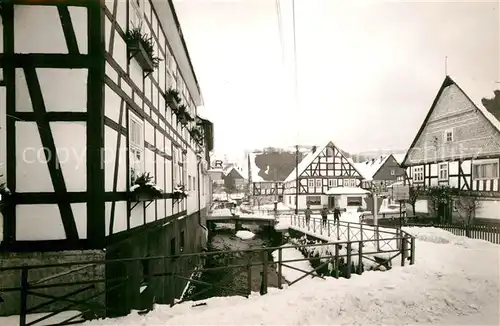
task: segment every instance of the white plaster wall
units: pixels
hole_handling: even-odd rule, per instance
[[[65,40],[57,8],[56,6],[17,5],[14,8],[14,34],[15,44],[14,51],[17,53],[68,53],[68,51]],[[81,24],[84,22],[73,22],[73,24]]]
[[[73,25],[77,41],[79,52],[82,54],[88,54],[88,31],[87,24],[88,20],[87,13],[87,8],[81,7],[69,6],[68,8]]]
[[[35,205],[16,205],[16,239],[21,241],[26,240],[53,240],[66,239],[66,237],[59,209],[57,204],[39,204]],[[72,203],[71,206],[74,216],[79,238],[84,239],[87,237],[86,231],[87,227],[86,222],[87,218],[86,216],[87,212],[86,203]]]
[[[165,165],[166,163],[166,177],[165,192],[167,193],[171,193],[173,190],[171,178],[172,178],[172,161],[170,160],[166,160]]]
[[[15,83],[16,85],[15,89],[16,111],[21,112],[33,112],[33,109],[31,101],[24,72],[22,68],[15,68]]]
[[[123,202],[116,202],[115,205],[114,217],[113,234],[119,233],[119,232],[127,230],[127,204],[124,200]],[[110,235],[109,230],[110,223],[111,219],[111,210],[112,202],[105,202],[105,228],[106,228],[105,232],[106,236]]]
[[[449,183],[450,187],[453,187],[458,188],[458,182],[459,178],[457,177],[449,177]]]
[[[154,139],[155,135],[155,128],[147,121],[145,121],[144,124],[144,131],[145,141],[149,143],[154,145],[155,143]]]
[[[105,178],[105,191],[109,192],[113,190],[114,170],[116,159],[117,132],[108,126],[105,126],[104,133],[104,140],[105,144],[103,165]],[[118,160],[117,191],[126,191],[126,182],[128,175],[126,168],[126,160],[127,150],[126,137],[122,135],[120,142],[120,149],[118,153]]]
[[[119,115],[121,103],[121,97],[112,90],[109,86],[105,85],[104,88],[104,100],[105,104],[104,113],[106,117],[117,123],[118,123],[119,119]],[[113,68],[112,71],[114,72]],[[125,107],[124,110],[125,112]]]
[[[457,161],[452,161],[454,162],[449,162],[449,175],[458,175],[459,171],[459,162]]]
[[[134,207],[131,211],[130,216],[130,228],[134,228],[136,227],[144,224],[144,215],[143,211],[144,205],[143,203],[140,203]]]
[[[124,71],[126,71],[127,65],[127,47],[125,42],[121,36],[117,33],[116,33],[114,38],[113,53],[113,58],[119,65]]]
[[[53,192],[54,190],[45,157],[37,125],[33,122],[24,122],[18,121],[16,124],[16,192]]]
[[[65,181],[68,192],[84,192],[87,190],[86,181],[86,169],[87,163],[86,152],[87,148],[86,139],[86,122],[50,122],[50,126],[54,140],[61,170]]]
[[[484,200],[480,201],[480,207],[476,209],[475,217],[479,218],[483,218],[496,220],[500,220],[500,201],[496,200]]]
[[[430,176],[438,176],[438,173],[437,164],[431,164],[430,167]]]
[[[3,53],[3,22],[1,14],[0,17],[0,53]],[[0,70],[2,70],[1,68]]]

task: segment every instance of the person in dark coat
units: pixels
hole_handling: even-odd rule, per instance
[[[304,212],[305,214],[306,223],[308,228],[309,228],[310,222],[312,211],[310,208],[310,204],[308,203],[307,202],[307,206]]]
[[[327,217],[329,212],[326,205],[324,205],[322,211],[321,209],[322,223],[325,228],[327,224]]]
[[[335,223],[339,223],[339,221],[341,213],[339,208],[337,207],[335,207],[334,210],[334,221]]]

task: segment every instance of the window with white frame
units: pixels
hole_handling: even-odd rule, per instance
[[[349,182],[349,186],[352,187],[356,187],[356,179],[350,179]]]
[[[424,171],[423,167],[415,167],[414,170],[413,177],[413,181],[416,182],[423,182],[424,180]]]
[[[131,116],[129,123],[129,134],[130,168],[133,169],[135,175],[138,175],[143,172],[143,166],[144,162],[143,157],[144,148],[143,133],[143,126],[142,122],[138,119]]]
[[[187,191],[193,190],[191,188],[191,176],[188,176],[188,183],[186,187],[187,187]]]
[[[178,179],[178,167],[177,160],[178,162],[177,155],[177,149],[175,148],[173,148],[172,155],[173,169],[172,174],[173,172],[173,177],[174,187],[176,186],[179,180]]]
[[[472,176],[474,180],[490,180],[499,178],[499,160],[482,160],[480,161],[474,161],[472,164]]]
[[[447,129],[446,131],[445,129],[444,136],[444,140],[447,144],[448,143],[453,141],[453,129]]]
[[[438,177],[439,181],[447,181],[448,179],[448,163],[440,163],[439,166],[439,173]]]
[[[343,186],[345,187],[349,187],[349,179],[344,179],[343,182]]]
[[[314,186],[314,179],[308,179],[308,186],[309,188],[313,188]]]
[[[395,176],[396,171],[393,169],[390,171],[391,176]]]
[[[322,179],[316,179],[315,184],[316,182],[316,188],[321,188],[322,186]]]
[[[328,187],[330,188],[337,187],[337,179],[329,179],[328,182]]]

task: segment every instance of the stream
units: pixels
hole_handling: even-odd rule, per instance
[[[196,279],[213,285],[212,289],[208,285],[199,284],[191,284],[184,299],[196,301],[212,297],[240,295],[246,295],[248,287],[248,278],[247,267],[239,267],[237,268],[222,269],[211,271],[206,271],[197,275]],[[256,234],[252,239],[243,240],[235,236],[234,225],[228,224],[217,224],[216,230],[210,232],[208,240],[208,251],[246,250],[247,249],[267,247],[274,247],[280,245],[280,238],[274,228],[261,228],[258,226],[248,226],[244,225],[243,229]],[[249,259],[252,263],[258,263],[262,262],[261,253],[240,253],[238,254],[209,256],[205,262],[205,268],[223,267],[233,265],[247,264]],[[262,277],[262,266],[251,266],[251,284],[252,292],[260,292]],[[269,252],[268,259],[268,287],[278,287],[278,279],[276,270],[273,264],[271,252]]]

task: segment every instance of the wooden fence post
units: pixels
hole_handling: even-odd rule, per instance
[[[358,274],[360,275],[362,274],[363,266],[363,242],[361,241],[359,242],[358,243]]]
[[[328,237],[330,237],[331,233],[331,227],[330,229],[331,224],[329,220],[328,222]]]
[[[346,278],[350,278],[351,274],[351,246],[352,246],[351,242],[348,242],[347,245],[346,249],[347,251],[347,257],[346,262],[347,266]]]
[[[413,235],[411,238],[411,246],[410,251],[411,249],[410,258],[410,265],[413,265],[415,262],[415,238]]]
[[[376,243],[377,251],[380,251],[380,247],[379,232],[379,226],[377,223],[376,227],[375,234]]]
[[[339,245],[337,244],[335,244],[335,270],[334,277],[338,279],[339,277]]]
[[[262,272],[262,292],[264,292],[260,294],[267,294],[268,274],[268,254],[267,250],[264,249],[262,252],[263,269]]]
[[[407,253],[407,236],[405,232],[404,236],[401,236],[401,266],[405,266],[406,257]]]
[[[28,269],[24,267],[21,271],[21,275],[20,286],[21,290],[20,295],[20,314],[19,325],[21,326],[25,326],[26,324],[27,307],[28,289],[29,284],[28,281]]]
[[[282,289],[282,250],[281,246],[278,250],[278,288],[281,289]]]

